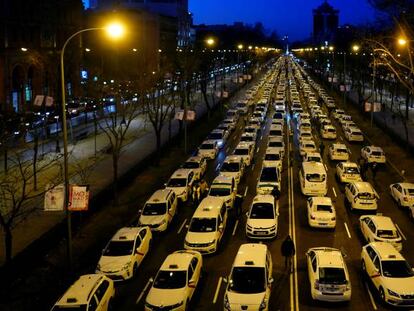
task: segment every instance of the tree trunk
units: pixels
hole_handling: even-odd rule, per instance
[[[5,252],[5,261],[6,265],[11,262],[12,256],[12,232],[8,225],[3,227],[4,234]]]
[[[409,110],[410,96],[410,92],[407,88],[406,96],[405,107],[405,118],[408,122],[409,118]]]
[[[118,163],[119,165],[118,161],[119,157],[118,158],[117,150],[113,150],[112,158],[113,162],[113,193],[115,205],[118,205]],[[115,148],[117,147],[112,147]]]
[[[4,148],[4,172],[7,173],[8,171],[8,150],[6,145]]]
[[[156,140],[156,154],[157,154],[155,163],[157,167],[159,165],[161,157],[161,129],[157,129],[155,130]]]

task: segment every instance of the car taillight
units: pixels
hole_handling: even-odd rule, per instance
[[[312,215],[310,216],[312,220],[315,220],[316,219],[314,215]]]

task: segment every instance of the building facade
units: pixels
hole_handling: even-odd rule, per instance
[[[325,0],[320,6],[313,10],[313,40],[315,44],[319,44],[332,43],[335,39],[339,23],[339,10],[335,9]]]
[[[59,63],[60,50],[67,37],[81,28],[82,24],[83,5],[81,0],[62,0],[58,1],[52,0],[0,0],[0,107],[2,112],[17,112],[22,113],[32,110],[34,97],[38,95],[47,95],[56,97],[58,91]],[[69,75],[68,79],[71,93],[77,89],[76,77]],[[72,63],[76,63],[80,60],[76,55],[72,55]]]

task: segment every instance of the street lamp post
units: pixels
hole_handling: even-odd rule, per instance
[[[72,246],[71,214],[68,206],[69,200],[69,184],[68,161],[68,146],[67,131],[66,108],[66,94],[64,68],[64,55],[65,49],[69,42],[75,37],[82,33],[87,32],[101,30],[106,30],[114,38],[122,36],[123,32],[122,26],[118,24],[111,24],[107,27],[99,27],[83,29],[76,32],[69,37],[64,43],[61,51],[60,58],[61,80],[61,94],[62,124],[63,146],[64,186],[64,206],[66,214],[67,226],[67,247],[68,261],[70,272],[72,268],[73,261]]]

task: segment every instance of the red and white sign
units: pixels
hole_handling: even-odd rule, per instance
[[[73,211],[86,211],[88,210],[89,198],[89,186],[85,185],[81,186],[82,185],[71,185],[69,188],[69,195],[68,210]]]
[[[40,106],[38,107],[42,106],[43,102],[43,101],[45,97],[44,95],[36,95],[36,97],[35,97],[33,105],[36,106]]]
[[[186,116],[186,120],[191,121],[195,121],[196,117],[196,112],[193,110],[187,110]]]
[[[373,105],[373,112],[380,112],[381,110],[381,103],[377,102],[376,101]]]
[[[229,95],[227,91],[223,91],[222,93],[222,97],[224,98],[228,98],[228,94]]]
[[[49,96],[46,96],[45,105],[47,107],[52,107],[54,105],[54,101],[53,97]]]
[[[184,115],[184,111],[182,110],[178,110],[180,111],[176,111],[175,114],[174,118],[178,120],[183,120]]]
[[[44,211],[63,211],[64,209],[64,185],[58,185],[50,189],[45,192],[44,203]]]
[[[370,112],[372,108],[370,107],[372,107],[372,103],[368,102],[365,102],[364,109],[365,112]]]

